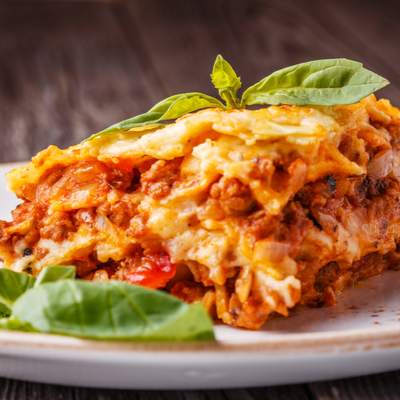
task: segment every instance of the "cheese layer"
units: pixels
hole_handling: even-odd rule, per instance
[[[400,232],[398,207],[400,170],[399,143],[400,112],[386,101],[371,96],[351,106],[319,107],[274,106],[256,111],[208,109],[185,116],[161,129],[149,128],[113,133],[64,150],[51,146],[34,157],[29,165],[10,172],[7,176],[8,188],[24,201],[13,213],[13,222],[0,222],[0,255],[6,268],[38,274],[45,265],[75,264],[80,278],[94,280],[117,279],[154,288],[165,288],[175,295],[190,302],[200,301],[226,323],[253,329],[259,328],[273,311],[287,316],[289,308],[320,303],[334,304],[336,293],[360,278],[379,273],[377,266],[397,266],[396,250]]]

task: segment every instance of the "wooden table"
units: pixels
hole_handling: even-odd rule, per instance
[[[379,92],[379,96],[390,98],[393,104],[400,105],[400,45],[400,5],[399,1],[351,0],[293,0],[289,1],[271,0],[205,0],[37,1],[0,1],[0,162],[26,160],[50,144],[65,148],[118,121],[148,110],[156,102],[172,94],[195,91],[216,95],[209,76],[216,55],[220,53],[233,65],[247,87],[277,69],[300,62],[314,59],[344,57],[363,62],[365,66],[390,80],[391,85]],[[310,384],[237,390],[161,392],[88,389],[55,386],[0,379],[0,399],[77,399],[255,399],[400,399],[400,372],[391,372],[372,376]]]

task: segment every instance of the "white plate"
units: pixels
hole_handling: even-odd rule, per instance
[[[0,376],[33,381],[71,385],[116,388],[156,389],[199,389],[273,385],[332,379],[381,372],[400,368],[400,272],[388,271],[383,276],[367,280],[365,284],[349,289],[339,300],[339,305],[331,308],[310,309],[287,318],[278,318],[268,321],[261,331],[255,332],[241,330],[221,325],[215,327],[217,343],[179,343],[172,344],[158,343],[124,343],[89,341],[62,336],[0,331]],[[8,170],[18,165],[0,165],[0,219],[10,219],[10,211],[18,202],[13,195],[5,192],[3,175]]]

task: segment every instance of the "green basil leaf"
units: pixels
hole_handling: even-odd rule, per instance
[[[26,273],[19,273],[6,269],[0,269],[0,315],[6,315],[10,313],[10,309],[17,298],[19,297],[32,287],[48,282],[65,279],[75,279],[75,267],[71,266],[48,266],[42,270],[37,278]]]
[[[4,304],[0,303],[0,318],[6,317],[7,316],[11,314],[11,311],[9,307]]]
[[[202,340],[214,338],[211,318],[200,304],[194,305],[187,304],[162,291],[146,289],[142,287],[111,280],[107,282],[91,282],[75,280],[65,280],[49,283],[32,288],[17,300],[12,308],[12,313],[23,325],[27,324],[37,331],[41,332],[68,335],[96,339],[121,340]]]
[[[10,309],[13,304],[21,295],[34,286],[36,279],[35,277],[26,273],[18,273],[11,270],[5,269],[0,269],[0,302]]]
[[[84,141],[89,141],[99,136],[106,135],[113,132],[148,126],[161,127],[166,126],[163,124],[159,124],[158,121],[175,119],[187,113],[204,108],[215,107],[225,109],[226,108],[219,100],[201,93],[194,92],[192,93],[179,94],[170,97],[158,103],[146,113],[136,116],[113,125],[105,130],[93,135]]]
[[[47,283],[68,279],[75,279],[76,270],[75,266],[48,266],[44,267],[38,276],[36,281],[34,285],[36,287],[42,284]]]
[[[0,321],[0,329],[10,330],[19,331],[33,332],[37,332],[31,325],[27,324],[23,324],[14,316],[12,316],[8,318],[1,318]]]
[[[302,106],[309,105],[331,106],[351,104],[356,103],[367,96],[389,84],[386,79],[364,68],[361,63],[345,59],[329,59],[303,63],[279,70],[262,80],[245,91],[242,98],[242,105],[267,104],[276,105],[285,104]]]
[[[241,83],[240,79],[235,72],[229,63],[219,54],[214,64],[213,70],[211,76],[212,81],[214,85],[219,91],[221,98],[225,100],[229,109],[238,108],[240,107],[240,103],[236,96],[237,90],[241,87]]]
[[[218,55],[214,64],[213,70],[211,75],[212,81],[216,89],[222,89],[230,87],[236,91],[241,87],[241,82],[240,77],[237,77],[236,73],[228,62],[220,55]]]

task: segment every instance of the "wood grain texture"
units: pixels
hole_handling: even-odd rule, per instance
[[[383,400],[400,399],[400,372],[391,372],[389,373],[375,375],[371,377],[367,376],[350,379],[346,379],[327,382],[314,383],[310,385],[311,392],[313,393],[315,399],[329,399],[352,400],[363,400],[367,399],[372,400]]]
[[[345,0],[322,2],[317,0],[289,1],[270,0],[264,1],[220,0],[193,2],[182,0],[167,2],[148,0],[144,2],[126,0],[126,6],[130,12],[130,17],[138,27],[152,62],[159,75],[168,94],[194,90],[199,90],[215,95],[209,76],[215,56],[220,53],[231,63],[242,79],[244,89],[276,70],[286,66],[315,59],[342,57],[363,61],[366,67],[392,80],[392,85],[378,94],[390,97],[394,103],[400,103],[400,79],[395,60],[400,60],[400,56],[396,40],[399,36],[400,24],[395,22],[399,20],[400,6],[394,7],[384,1],[380,7],[372,0],[349,2]]]
[[[367,67],[389,78],[393,84],[379,93],[392,99],[395,104],[400,102],[400,78],[396,71],[396,62],[400,57],[396,39],[399,33],[399,7],[394,7],[395,2],[383,2],[378,7],[374,1],[355,0],[350,4],[345,0],[322,2],[315,0],[294,1],[220,0],[208,0],[197,2],[178,0],[167,2],[158,0],[99,2],[31,2],[0,2],[0,123],[2,139],[0,162],[27,159],[49,144],[66,147],[115,122],[145,111],[162,98],[179,92],[200,91],[215,95],[209,76],[216,54],[221,53],[235,66],[246,87],[275,70],[288,65],[312,59],[334,57],[348,57],[363,61]]]
[[[367,400],[391,400],[400,398],[399,389],[400,375],[397,371],[384,374],[332,381],[315,383],[304,385],[293,385],[259,388],[222,390],[176,391],[113,390],[109,389],[76,388],[72,387],[34,383],[0,378],[0,400]]]
[[[200,1],[172,0],[52,1],[13,1],[0,2],[0,163],[27,159],[50,144],[66,147],[115,122],[145,111],[162,98],[179,92],[200,91],[216,96],[209,77],[216,54],[220,53],[234,66],[246,87],[275,70],[295,63],[322,58],[345,57],[363,62],[366,67],[388,78],[392,84],[377,95],[390,98],[395,105],[400,105],[400,78],[399,69],[400,6],[397,0],[332,0],[328,1],[308,0],[204,0]],[[262,400],[399,399],[400,371],[372,376],[309,384],[230,390],[188,391],[137,391],[76,388],[0,379],[0,400],[159,400]]]
[[[115,18],[110,5],[101,3],[37,2],[0,2],[0,107],[1,147],[0,162],[25,160],[52,143],[62,148],[72,145],[112,123],[144,111],[160,98],[149,88],[138,64],[140,54],[136,54],[132,44],[127,42]]]

